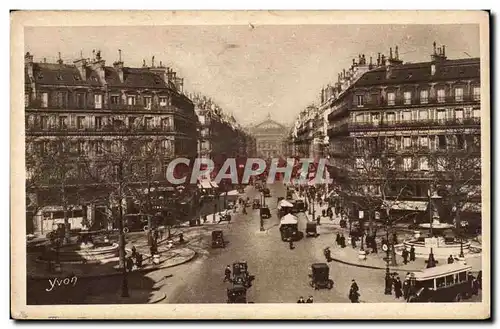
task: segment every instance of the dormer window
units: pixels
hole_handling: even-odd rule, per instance
[[[97,78],[94,76],[90,79],[95,82],[96,80],[97,82]]]
[[[42,79],[44,78],[43,74],[41,73],[40,72],[37,76],[37,78],[41,80]]]
[[[74,79],[77,81],[80,81],[80,76],[78,75],[74,75]]]
[[[62,81],[63,79],[62,75],[60,73],[58,74],[57,74],[56,78],[58,81]]]

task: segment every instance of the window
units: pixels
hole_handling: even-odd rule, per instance
[[[136,117],[130,117],[126,120],[128,120],[128,127],[131,128],[135,126],[135,123]]]
[[[68,125],[68,117],[66,116],[60,116],[59,119],[59,125],[60,129],[67,129]]]
[[[438,103],[444,103],[445,101],[445,90],[442,88],[437,90],[437,99]]]
[[[166,130],[170,130],[172,127],[172,122],[171,118],[163,118],[161,122],[162,126],[163,129]]]
[[[387,165],[388,169],[395,169],[395,166],[396,162],[394,157],[388,157],[387,160]]]
[[[395,137],[390,136],[392,137],[387,137],[386,139],[387,147],[390,149],[395,149],[397,145],[396,146],[396,141]]]
[[[428,148],[429,146],[429,140],[428,136],[419,136],[419,146],[423,148]]]
[[[47,108],[48,106],[48,93],[45,92],[41,94],[41,107],[43,108]]]
[[[166,106],[168,103],[168,97],[163,97],[165,96],[159,98],[160,104],[160,106]]]
[[[84,108],[85,106],[85,94],[81,93],[77,93],[76,96],[76,104],[78,108]]]
[[[40,120],[41,124],[41,129],[45,129],[44,130],[49,128],[49,117],[47,116],[41,116]]]
[[[461,272],[459,273],[458,274],[458,280],[459,282],[463,282],[467,281],[467,272]]]
[[[405,121],[410,121],[412,120],[411,115],[411,111],[403,111],[402,114],[402,120]]]
[[[455,282],[454,277],[456,276],[454,275],[449,275],[445,277],[446,284],[447,286],[449,285],[453,285]]]
[[[447,143],[446,136],[444,135],[439,135],[437,136],[438,138],[438,148],[441,149],[446,149],[447,147]]]
[[[396,122],[395,121],[395,114],[394,112],[390,112],[386,114],[387,116],[387,122],[390,123]]]
[[[454,91],[455,97],[455,101],[458,102],[462,102],[463,100],[463,88],[455,88]]]
[[[438,277],[440,278],[436,278],[436,286],[437,288],[441,288],[445,286],[445,278],[443,277]]]
[[[153,118],[151,117],[146,117],[144,120],[146,130],[147,128],[148,130],[153,128]]]
[[[359,169],[363,169],[364,167],[365,161],[364,163],[364,158],[356,158],[356,168]]]
[[[404,104],[408,105],[411,104],[411,99],[412,93],[409,91],[405,91],[403,95],[404,95]]]
[[[428,120],[428,111],[426,110],[420,110],[419,113],[419,119],[422,120]]]
[[[94,120],[94,125],[96,129],[101,129],[102,127],[102,117],[95,117]]]
[[[56,95],[56,100],[58,109],[59,108],[64,108],[66,105],[66,98],[67,94],[64,92],[58,92]]]
[[[403,139],[403,148],[408,149],[406,148],[411,148],[411,138],[408,136],[404,136]]]
[[[372,113],[371,116],[371,122],[376,125],[378,125],[380,120],[380,114],[378,113]]]
[[[144,105],[145,109],[151,109],[152,99],[150,96],[146,96],[145,98],[144,96]]]
[[[119,104],[119,96],[117,95],[111,95],[110,97],[110,101],[112,105],[116,105]]]
[[[170,140],[163,140],[162,143],[162,148],[164,153],[171,153],[172,151],[172,141]],[[203,149],[203,145],[199,146]]]
[[[480,118],[481,114],[480,116],[480,109],[473,109],[472,113],[472,117],[475,118]]]
[[[25,93],[25,107],[28,107],[29,106],[29,102],[30,98],[28,93]]]
[[[84,154],[85,152],[85,142],[83,141],[78,141],[77,147],[78,149],[78,153],[80,154]]]
[[[356,114],[355,117],[355,121],[356,123],[360,123],[364,122],[364,114],[362,113],[358,114]]]
[[[136,96],[127,96],[127,105],[132,106],[136,104]]]
[[[102,141],[96,141],[95,144],[95,151],[96,155],[102,155],[103,153],[103,145]]]
[[[357,95],[356,98],[357,102],[357,106],[359,107],[363,107],[364,105],[364,96],[362,95]]]
[[[479,87],[475,86],[477,87],[473,87],[473,100],[475,101],[479,101],[480,99],[480,87]]]
[[[389,92],[387,95],[388,101],[388,105],[395,105],[395,93],[393,92]]]
[[[83,116],[78,116],[77,119],[77,129],[84,129],[85,127],[85,117]]]
[[[404,157],[403,160],[403,170],[408,171],[410,171],[412,168],[412,158],[410,157]]]
[[[421,90],[420,93],[420,103],[423,104],[427,104],[428,102],[428,90]]]
[[[420,157],[419,160],[419,170],[424,171],[425,171],[429,170],[428,165],[428,158],[426,157]]]
[[[94,98],[95,109],[101,109],[102,107],[102,95],[100,94],[96,94],[95,93]]]
[[[463,109],[456,109],[455,112],[455,119],[460,122],[462,122],[464,117],[464,113]]]
[[[446,119],[446,111],[444,110],[437,110],[437,117],[438,121],[445,121]]]
[[[459,149],[464,149],[465,147],[465,143],[464,136],[462,135],[456,135],[456,147]]]

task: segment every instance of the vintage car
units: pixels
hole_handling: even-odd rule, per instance
[[[298,218],[291,214],[287,214],[281,219],[279,228],[281,236],[282,241],[296,241],[300,239],[301,235],[299,231],[298,230]]]
[[[263,192],[264,197],[271,197],[270,189],[266,187],[262,189],[262,194]]]
[[[477,293],[477,285],[475,279],[470,272],[472,267],[459,262],[455,263],[424,269],[420,272],[415,272],[410,275],[410,295],[407,302],[458,302],[469,297],[473,294]]]
[[[311,279],[310,286],[317,290],[323,288],[332,289],[334,282],[329,277],[329,266],[325,263],[315,263],[311,265],[311,274],[309,275]]]
[[[262,206],[261,205],[260,199],[256,198],[253,201],[252,205],[252,209],[258,209]]]
[[[294,206],[294,212],[302,212],[306,211],[306,206],[304,200],[300,199],[298,199],[293,202]]]
[[[286,199],[290,200],[293,199],[293,192],[289,190],[288,192],[287,190]]]
[[[215,231],[212,231],[212,242],[211,244],[212,248],[225,248],[225,243],[223,235],[223,231],[219,230]]]
[[[271,213],[269,207],[265,206],[262,206],[260,209],[260,218],[263,219],[271,218]]]
[[[149,217],[149,221],[154,227],[154,223],[153,216],[144,214],[137,213],[139,214],[128,214],[124,216],[123,226],[123,230],[125,234],[131,231],[147,231],[148,229],[148,219]]]
[[[232,281],[234,285],[240,285],[247,288],[251,286],[252,281],[254,280],[254,276],[251,276],[248,272],[248,267],[247,262],[243,261],[241,262],[237,262],[233,263],[233,277]]]
[[[312,236],[316,237],[318,236],[317,229],[317,223],[315,222],[307,222],[306,227],[306,236],[308,237]]]
[[[247,288],[241,285],[236,285],[235,283],[232,288],[228,288],[227,291],[227,303],[247,303],[246,296],[246,294]]]

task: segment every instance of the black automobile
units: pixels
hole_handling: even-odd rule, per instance
[[[232,288],[228,288],[227,291],[227,303],[247,303],[246,294],[246,292],[247,288],[241,285],[234,284]]]
[[[254,198],[252,205],[252,209],[259,209],[261,207],[261,203],[259,199],[257,197],[255,200]]]
[[[325,263],[315,263],[311,265],[311,274],[309,275],[311,279],[310,286],[317,290],[323,288],[332,289],[334,282],[329,277],[329,266]]]
[[[306,227],[306,236],[308,237],[312,236],[316,237],[318,236],[317,229],[317,223],[315,222],[307,222]]]
[[[294,199],[293,198],[293,192],[291,191],[287,191],[286,198],[288,200]]]
[[[263,192],[264,197],[271,197],[270,189],[266,187],[262,189],[262,194]]]
[[[225,248],[225,243],[223,235],[223,231],[219,230],[212,232],[212,244],[211,242],[212,248]]]
[[[232,281],[234,285],[240,285],[246,288],[250,287],[253,280],[254,280],[254,276],[250,275],[248,271],[248,266],[246,262],[242,261],[243,262],[239,262],[233,263],[233,277]]]
[[[298,199],[293,202],[294,206],[294,211],[297,212],[302,212],[306,211],[306,206],[304,200],[300,199]]]
[[[133,231],[147,231],[148,229],[148,218],[152,225],[154,225],[154,221],[153,216],[144,214],[137,213],[139,214],[128,214],[124,216],[123,227],[124,234]]]
[[[271,214],[270,209],[266,206],[262,206],[260,209],[260,218],[263,219],[271,218]]]

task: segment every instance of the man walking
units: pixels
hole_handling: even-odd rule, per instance
[[[226,269],[225,267],[225,277],[223,281],[224,282],[229,281],[230,283],[231,279],[231,270],[230,265],[227,265]]]
[[[408,262],[408,251],[406,249],[406,247],[405,247],[402,252],[403,262],[406,265]]]
[[[410,261],[414,261],[416,260],[415,253],[415,249],[413,245],[412,245],[410,249],[409,255],[410,257]]]
[[[396,299],[399,299],[402,295],[402,283],[399,277],[398,276],[394,282],[394,287],[395,295]]]

